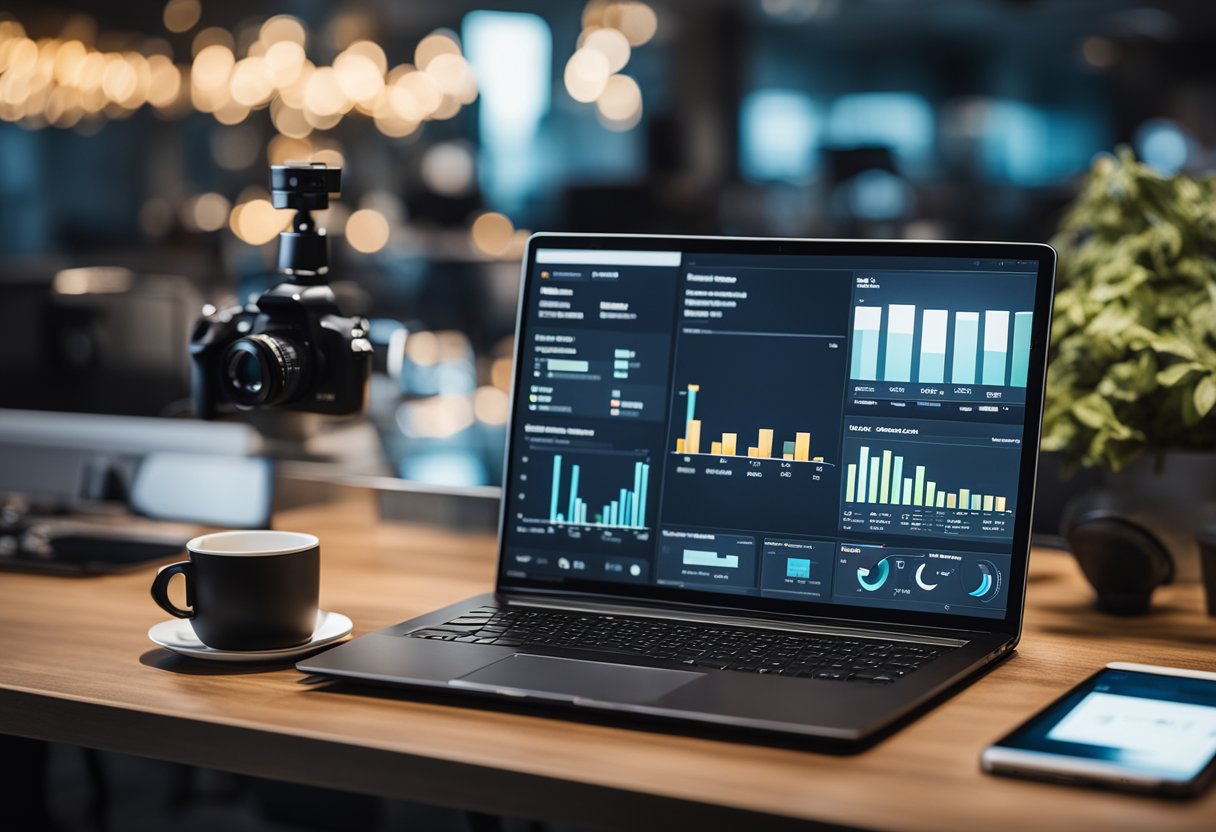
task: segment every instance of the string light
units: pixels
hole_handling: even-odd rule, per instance
[[[0,119],[35,128],[50,125],[96,131],[102,122],[91,117],[124,118],[147,103],[163,117],[181,116],[187,109],[209,113],[223,125],[238,125],[258,110],[269,109],[269,118],[280,135],[300,139],[335,127],[352,113],[371,118],[379,132],[394,139],[411,135],[424,121],[450,119],[478,97],[477,81],[454,33],[439,29],[421,40],[415,51],[415,63],[390,67],[384,50],[371,40],[352,38],[330,66],[317,66],[307,58],[308,29],[291,15],[275,15],[262,22],[243,25],[238,39],[222,27],[205,27],[192,37],[190,66],[175,64],[170,44],[162,39],[145,41],[142,52],[103,52],[91,48],[78,38],[31,40],[17,20],[0,20]],[[162,13],[167,30],[181,35],[197,25],[201,11],[199,0],[169,0]],[[95,22],[69,19],[72,32],[95,30]]]

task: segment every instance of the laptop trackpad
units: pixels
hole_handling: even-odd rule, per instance
[[[682,686],[703,677],[704,673],[545,656],[515,654],[448,683],[453,687],[571,701],[585,699],[603,702],[653,702]]]

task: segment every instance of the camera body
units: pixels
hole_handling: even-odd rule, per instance
[[[333,292],[322,277],[328,273],[327,240],[324,230],[317,229],[309,211],[327,208],[329,194],[338,192],[340,169],[308,163],[290,163],[272,168],[273,205],[297,210],[290,229],[280,233],[279,269],[292,278],[269,289],[252,304],[205,310],[191,335],[194,410],[198,418],[209,419],[227,411],[272,408],[331,415],[357,414],[366,406],[372,356],[366,319],[342,316]]]
[[[360,412],[366,404],[372,352],[365,319],[341,316],[330,287],[282,283],[265,292],[254,304],[224,308],[198,320],[192,337],[191,350],[194,367],[194,403],[197,417],[211,419],[229,407],[241,410],[275,407],[320,414],[345,415]]]

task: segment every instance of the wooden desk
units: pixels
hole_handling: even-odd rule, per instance
[[[1212,829],[1216,823],[1216,791],[1190,804],[994,778],[980,773],[977,758],[983,747],[1094,669],[1113,659],[1213,668],[1216,623],[1201,615],[1200,587],[1191,584],[1159,591],[1152,616],[1121,621],[1097,614],[1070,556],[1042,549],[1033,556],[1026,632],[1019,655],[870,751],[848,757],[659,734],[482,709],[472,709],[302,684],[303,675],[288,667],[268,671],[184,660],[151,645],[144,633],[164,616],[148,597],[153,568],[123,576],[74,579],[0,573],[0,731],[277,778],[523,817],[632,829],[759,828],[786,826],[793,818],[849,827],[904,830],[1053,829],[1123,830]],[[494,543],[487,538],[377,522],[370,494],[356,491],[326,505],[282,513],[278,527],[316,532],[323,544],[322,605],[351,615],[359,635],[491,587]]]

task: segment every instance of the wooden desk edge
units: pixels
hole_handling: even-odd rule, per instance
[[[53,742],[58,742],[302,784],[508,816],[606,829],[665,830],[684,828],[770,830],[841,830],[845,827],[650,794],[410,754],[289,733],[184,718],[65,697],[50,699],[35,692],[0,687],[0,733]],[[537,816],[538,804],[543,804],[544,814]]]

